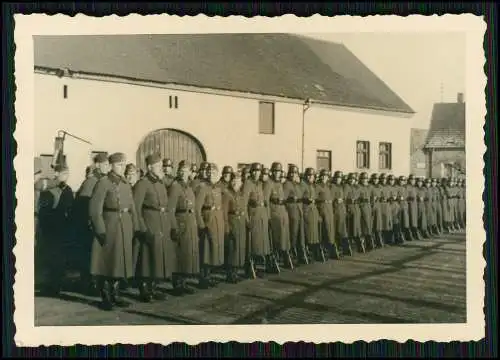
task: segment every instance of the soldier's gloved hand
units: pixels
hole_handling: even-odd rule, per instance
[[[106,243],[106,234],[104,233],[100,234],[98,234],[96,235],[97,239],[101,246],[104,246]]]
[[[171,234],[170,232],[171,239],[172,241],[177,242],[179,239],[179,234],[177,229],[171,229]]]

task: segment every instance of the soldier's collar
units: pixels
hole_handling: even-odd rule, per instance
[[[152,173],[150,172],[149,171],[146,175],[146,176],[150,181],[155,182],[159,182],[160,180],[160,178]]]
[[[108,174],[108,176],[113,183],[118,184],[121,182],[126,183],[127,183],[127,180],[123,177],[119,175],[112,171],[111,170]]]

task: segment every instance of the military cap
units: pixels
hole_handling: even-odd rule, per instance
[[[162,161],[161,155],[159,153],[155,153],[148,155],[145,160],[146,164],[147,165],[152,165],[157,163],[162,162],[162,165],[164,165],[164,161]]]
[[[125,170],[125,174],[129,174],[136,173],[137,171],[137,169],[135,165],[131,163],[130,163],[126,165]]]
[[[41,158],[37,157],[35,157],[34,160],[34,174],[38,174],[42,172],[42,163]]]
[[[263,168],[262,169],[262,175],[269,175],[270,173],[270,172],[269,168],[265,167]]]
[[[349,173],[347,177],[347,179],[355,179],[356,177],[354,173]]]
[[[388,180],[394,180],[395,178],[396,177],[392,174],[389,174],[387,177]]]
[[[326,169],[321,169],[319,173],[320,178],[322,176],[328,176],[328,177],[330,176],[330,172]]]
[[[377,178],[378,180],[379,175],[376,173],[372,173],[370,177],[372,179],[373,179]]]
[[[252,163],[250,170],[251,171],[261,171],[262,169],[262,165],[259,163]]]
[[[207,170],[208,166],[209,166],[208,162],[204,161],[200,163],[199,171],[203,171]]]
[[[109,157],[107,152],[103,152],[95,155],[93,159],[94,163],[103,163],[109,160],[108,157]]]
[[[436,178],[432,178],[431,180],[433,183],[437,183],[438,180]]]
[[[425,178],[424,182],[427,183],[431,183],[431,179],[429,178]]]
[[[273,162],[271,166],[271,170],[272,172],[277,171],[282,171],[282,164],[279,162]]]
[[[126,157],[124,153],[116,152],[118,153],[114,153],[109,156],[109,163],[112,164],[120,162],[122,162],[126,161]]]
[[[218,171],[218,166],[214,163],[208,163],[207,166],[207,170],[210,171]]]
[[[404,175],[400,175],[402,176],[399,176],[399,181],[406,181],[406,177]]]
[[[164,160],[163,158],[162,165],[164,167],[173,167],[173,163],[171,159],[169,158],[165,158]]]
[[[387,177],[386,173],[382,173],[379,175],[379,179],[386,179]]]
[[[222,175],[231,174],[235,173],[234,172],[234,169],[230,166],[224,166],[222,170]]]
[[[368,173],[364,172],[363,171],[360,175],[360,179],[368,179]]]
[[[315,171],[314,168],[310,167],[309,167],[305,169],[305,173],[304,174],[306,177],[309,176],[315,175]]]
[[[232,172],[231,171],[230,176],[231,174],[230,181],[232,181],[236,179],[241,179],[242,177],[242,175],[238,172]]]
[[[414,174],[410,174],[408,178],[408,180],[414,180],[415,179],[415,175]]]
[[[342,171],[335,171],[334,174],[334,176],[332,177],[337,178],[342,178],[343,176],[343,175]]]
[[[66,163],[61,163],[63,164],[58,164],[54,166],[54,171],[59,173],[62,172],[68,171],[69,169]]]
[[[290,164],[288,167],[288,174],[292,174],[299,173],[299,171],[298,166],[297,166],[294,164]]]
[[[424,180],[424,178],[422,177],[417,177],[416,180],[418,182],[423,182]]]

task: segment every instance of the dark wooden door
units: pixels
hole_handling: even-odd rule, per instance
[[[177,130],[169,129],[161,129],[151,133],[142,141],[137,151],[137,165],[139,168],[146,169],[145,158],[150,154],[154,152],[159,152],[162,156],[163,159],[168,158],[172,159],[175,167],[182,159],[189,163],[195,163],[199,165],[201,162],[206,160],[206,155],[202,146],[195,138],[188,134]]]

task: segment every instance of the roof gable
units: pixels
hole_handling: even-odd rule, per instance
[[[436,103],[433,108],[431,120],[431,125],[425,146],[426,149],[435,148],[461,148],[465,147],[465,103]]]
[[[366,108],[375,108],[399,112],[413,113],[412,109],[343,45],[290,34],[170,34],[166,35],[91,35],[35,36],[35,66],[55,69],[67,68],[73,71],[159,82],[287,97],[297,99],[312,99],[339,105]]]

